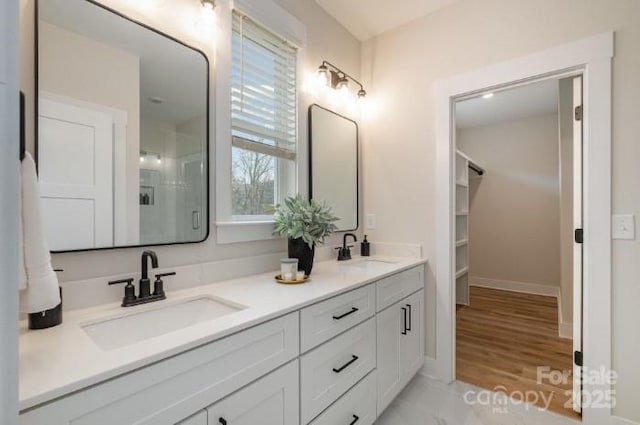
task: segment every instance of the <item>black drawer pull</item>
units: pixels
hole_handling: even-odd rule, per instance
[[[333,316],[334,321],[335,320],[339,320],[350,315],[360,310],[354,306],[351,310],[341,315],[337,316]]]
[[[403,315],[403,330],[401,331],[402,335],[407,335],[407,309],[404,307],[402,307]]]
[[[358,422],[360,418],[356,415],[353,415],[353,421],[348,425],[354,425]]]
[[[227,421],[224,418],[220,417],[219,419],[219,423],[222,425],[227,425]]]
[[[412,307],[409,303],[405,306],[408,308],[408,321],[407,330],[410,331],[412,330]]]
[[[352,355],[352,359],[339,368],[338,369],[334,368],[333,367],[333,372],[338,373],[340,373],[341,372],[352,364],[359,359],[359,357],[355,355]]]

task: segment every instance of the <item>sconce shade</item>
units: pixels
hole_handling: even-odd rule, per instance
[[[326,85],[329,85],[330,78],[329,71],[326,65],[322,64],[318,69],[318,77],[321,82]]]
[[[344,90],[348,89],[349,82],[347,78],[344,76],[343,76],[339,78],[335,87],[336,90]]]
[[[216,3],[215,5],[215,0],[200,0],[202,5],[204,8],[212,10],[215,9]]]

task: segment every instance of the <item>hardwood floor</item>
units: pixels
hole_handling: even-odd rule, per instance
[[[483,388],[515,395],[526,394],[530,402],[544,408],[545,400],[550,400],[549,410],[574,418],[580,417],[571,410],[572,366],[572,340],[559,338],[557,325],[558,315],[556,298],[511,292],[477,287],[471,287],[470,306],[457,306],[457,379]],[[538,367],[547,367],[552,371],[558,371],[566,376],[562,383],[552,382],[548,377],[538,380]]]

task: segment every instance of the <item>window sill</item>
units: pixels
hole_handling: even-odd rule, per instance
[[[277,235],[273,235],[274,224],[273,220],[261,220],[257,221],[225,221],[216,223],[217,244],[228,244],[235,243],[282,239]]]

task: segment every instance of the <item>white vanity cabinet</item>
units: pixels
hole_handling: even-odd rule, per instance
[[[377,327],[377,403],[378,415],[382,412],[404,387],[421,367],[424,361],[424,333],[423,322],[424,290],[420,290],[379,312],[376,317]]]
[[[254,425],[258,424],[279,425],[299,425],[299,398],[298,360],[295,360],[224,399],[207,409],[208,425]]]
[[[266,374],[299,356],[299,330],[298,313],[294,312],[243,331],[137,370],[22,413],[20,417],[20,425],[174,425]]]
[[[20,418],[21,425],[340,425],[371,425],[420,368],[424,360],[424,335],[423,328],[424,265],[418,265],[341,293],[284,315],[98,384],[80,390],[22,412]]]

